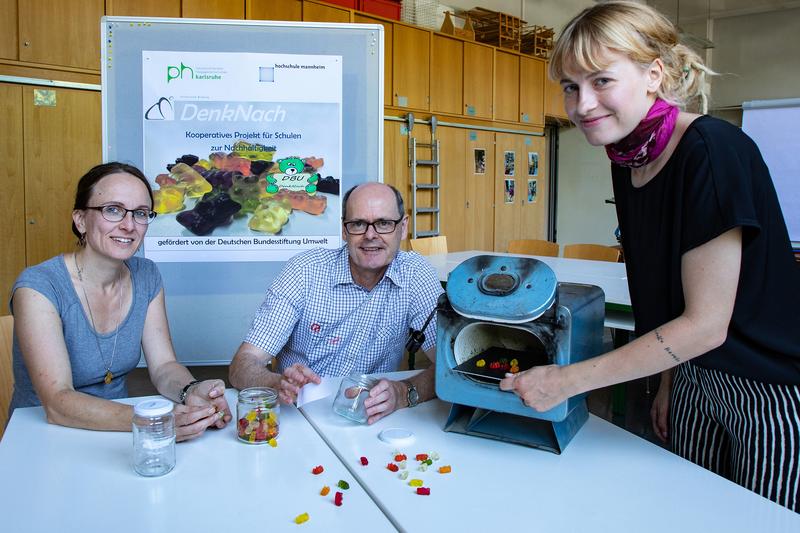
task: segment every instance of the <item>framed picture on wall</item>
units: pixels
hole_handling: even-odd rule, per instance
[[[537,179],[527,179],[527,203],[535,203],[537,196]]]
[[[515,151],[504,151],[504,176],[515,176]]]
[[[515,194],[515,179],[504,179],[504,201],[506,204],[510,204],[514,202]]]
[[[486,164],[486,153],[485,149],[479,148],[474,148],[474,174],[479,175],[485,174]]]
[[[539,156],[538,152],[528,152],[528,176],[538,176],[539,160]]]

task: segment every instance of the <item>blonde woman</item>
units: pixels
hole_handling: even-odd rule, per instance
[[[136,167],[120,163],[107,163],[93,168],[79,180],[75,199],[72,229],[80,244],[74,253],[60,255],[24,271],[13,285],[10,308],[15,318],[13,349],[14,391],[10,408],[43,405],[49,423],[87,429],[131,431],[133,407],[109,400],[127,397],[126,375],[136,366],[143,351],[151,378],[160,394],[176,402],[175,415],[177,440],[196,438],[210,427],[222,427],[232,418],[224,396],[224,382],[217,380],[196,381],[187,369],[176,361],[168,328],[161,277],[152,261],[134,255],[156,213],[152,210],[153,196],[148,180]]]
[[[526,404],[543,411],[577,393],[665,371],[652,411],[655,431],[680,455],[793,510],[800,511],[800,283],[800,270],[794,260],[786,227],[767,168],[755,144],[739,128],[714,118],[685,111],[686,105],[705,105],[704,76],[709,72],[692,50],[679,43],[676,28],[653,8],[629,1],[596,4],[576,16],[563,30],[551,58],[550,75],[562,85],[567,113],[592,146],[604,146],[611,161],[613,185],[638,339],[619,349],[575,365],[539,367],[505,379],[500,387],[516,392]]]

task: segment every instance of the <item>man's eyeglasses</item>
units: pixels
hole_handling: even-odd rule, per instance
[[[133,221],[142,225],[147,225],[151,223],[157,215],[157,212],[147,209],[129,209],[116,205],[106,205],[104,206],[88,206],[83,209],[98,210],[106,221],[113,222],[119,222],[123,220],[128,213],[132,213]]]
[[[351,235],[360,235],[365,234],[371,225],[377,234],[388,234],[394,232],[398,224],[402,221],[404,217],[399,218],[401,219],[393,220],[387,220],[381,219],[371,222],[360,220],[347,221],[343,223],[346,232]]]

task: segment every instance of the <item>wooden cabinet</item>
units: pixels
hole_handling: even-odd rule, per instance
[[[181,0],[106,0],[106,15],[113,16],[130,16],[153,17],[181,17]]]
[[[348,9],[340,8],[333,6],[314,2],[304,1],[302,19],[303,21],[324,22],[330,22],[349,23],[351,19],[351,13]]]
[[[70,89],[47,89],[55,92],[55,106],[34,105],[34,91],[43,89],[27,86],[21,88],[24,127],[23,140],[25,151],[17,157],[24,160],[24,188],[26,259],[28,265],[36,264],[56,254],[74,249],[75,238],[71,231],[71,218],[75,187],[79,178],[90,168],[101,161],[101,92]]]
[[[252,20],[269,20],[292,21],[301,21],[303,4],[301,0],[247,0],[246,5],[246,18]]]
[[[245,0],[182,0],[182,17],[187,18],[237,19],[245,19]]]
[[[519,121],[520,55],[504,52],[495,48],[494,104],[494,119],[515,122]]]
[[[545,115],[551,117],[567,121],[568,119],[564,106],[563,90],[558,82],[550,80],[545,69],[544,89],[545,93]]]
[[[524,123],[544,126],[544,69],[545,63],[543,60],[522,56],[520,56],[520,111],[519,122]]]
[[[19,60],[27,62],[100,70],[100,19],[104,14],[104,0],[61,0],[57,2],[50,0],[28,0],[20,3],[19,16]]]
[[[463,72],[464,59],[463,54],[463,41],[440,35],[433,35],[431,57],[431,78],[430,82],[431,94],[431,111],[454,114],[462,114]]]
[[[464,156],[465,174],[465,214],[463,218],[464,234],[464,250],[494,250],[494,185],[495,165],[495,136],[494,132],[467,130],[466,134]]]
[[[17,0],[0,0],[0,20],[8,21],[4,26],[3,30],[0,34],[0,58],[14,60],[18,60],[18,30],[16,22],[18,17]]]
[[[354,13],[354,22],[365,24],[381,24],[384,30],[384,106],[392,106],[392,63],[393,37],[393,24],[386,21],[369,17],[358,13]]]
[[[437,133],[440,144],[440,234],[447,236],[448,251],[460,251],[466,249],[466,229],[464,221],[466,210],[466,162],[463,154],[467,135],[467,130],[460,128],[439,127]]]
[[[3,125],[4,134],[0,138],[0,157],[5,162],[0,168],[0,185],[2,189],[0,196],[0,225],[3,229],[3,251],[0,255],[0,296],[4,304],[0,310],[0,315],[8,314],[7,302],[13,282],[25,266],[24,180],[23,141],[22,87],[18,85],[0,84],[0,112],[4,118]]]
[[[431,32],[421,29],[401,24],[395,24],[393,34],[393,105],[416,110],[429,110],[429,86],[430,44]]]
[[[468,42],[464,42],[463,59],[463,114],[471,117],[487,119],[491,119],[493,111],[493,92],[494,70],[493,60],[494,56],[494,50],[491,46]]]
[[[497,133],[496,138],[495,206],[494,251],[506,252],[510,239],[546,239],[547,231],[546,227],[549,191],[547,187],[546,149],[546,141],[543,137]]]

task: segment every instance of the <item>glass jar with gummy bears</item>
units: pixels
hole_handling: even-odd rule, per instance
[[[255,387],[241,390],[238,395],[237,408],[237,434],[240,441],[253,444],[264,444],[277,437],[279,433],[279,419],[280,407],[277,392],[270,388]]]

